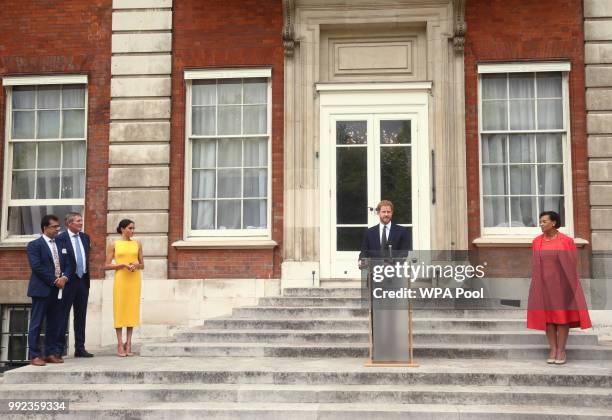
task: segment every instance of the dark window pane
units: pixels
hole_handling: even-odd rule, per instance
[[[380,121],[380,140],[381,144],[411,144],[411,122],[408,120],[401,121],[401,120]]]
[[[23,333],[23,332],[27,333],[28,329],[28,310],[22,309],[10,309],[9,332],[12,333]]]
[[[337,162],[336,196],[337,206],[337,224],[346,224],[367,223],[367,149],[364,147],[339,147],[336,152]]]
[[[368,227],[337,227],[337,251],[359,251],[361,247],[361,243],[363,239],[363,236]]]
[[[343,145],[352,144],[367,144],[367,121],[336,121],[336,144]]]
[[[10,336],[8,342],[8,360],[15,361],[20,361],[27,360],[27,336]],[[44,341],[44,340],[39,339],[39,342]]]
[[[402,224],[410,224],[412,220],[412,200],[411,159],[411,147],[408,146],[404,147],[381,147],[381,198],[392,201],[394,205],[393,221]]]

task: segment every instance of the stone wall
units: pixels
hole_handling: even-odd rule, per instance
[[[2,2],[3,9],[0,18],[0,77],[23,75],[80,74],[88,76],[88,103],[85,219],[86,229],[91,236],[93,247],[91,262],[93,277],[101,277],[106,235],[106,207],[109,113],[111,30],[111,0],[73,1],[69,7],[58,8],[50,2],[28,2],[7,0]],[[3,242],[0,246],[0,280],[29,279],[30,271],[25,252],[25,244]],[[2,138],[0,145],[0,166],[4,167],[6,108],[4,87],[0,91],[0,131]],[[3,167],[0,173],[0,183],[4,173]],[[30,300],[24,295],[24,301]]]
[[[584,85],[584,63],[582,2],[577,0],[560,1],[554,0],[543,0],[539,2],[472,0],[466,2],[466,21],[467,27],[465,51],[465,82],[467,163],[466,167],[468,191],[467,197],[468,215],[468,232],[470,245],[493,247],[485,250],[485,254],[495,255],[502,259],[500,265],[508,268],[503,277],[525,277],[530,275],[531,263],[529,253],[508,246],[530,248],[531,240],[527,238],[520,243],[513,243],[507,239],[493,238],[481,241],[479,147],[478,118],[478,82],[477,67],[478,63],[562,60],[570,61],[569,84],[569,96],[571,152],[574,237],[583,239],[577,242],[582,247],[581,254],[587,254],[586,265],[581,273],[588,277],[591,271],[588,255],[590,251],[588,243],[591,239],[590,225],[588,171]]]
[[[170,119],[172,20],[172,0],[113,0],[112,27],[111,88],[109,146],[107,233],[111,234],[109,241],[117,237],[116,228],[120,220],[126,218],[134,220],[138,237],[142,244],[145,260],[144,279],[167,279],[168,214],[169,204]]]
[[[593,260],[593,277],[598,278],[612,278],[612,42],[612,0],[584,0],[584,10],[587,120],[591,217]]]

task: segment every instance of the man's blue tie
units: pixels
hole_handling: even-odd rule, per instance
[[[77,277],[82,278],[84,274],[84,268],[83,259],[81,251],[80,241],[78,235],[74,235],[75,241],[75,254],[77,265]]]

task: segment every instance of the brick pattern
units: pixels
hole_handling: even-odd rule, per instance
[[[283,231],[283,111],[284,97],[282,31],[282,1],[276,0],[263,2],[255,0],[231,0],[220,2],[209,0],[185,0],[174,4],[173,43],[172,116],[171,139],[169,243],[183,239],[184,162],[185,140],[185,88],[183,73],[185,69],[204,68],[239,68],[249,66],[272,66],[272,171],[272,239],[281,244]],[[178,250],[170,246],[168,257],[168,278],[280,278],[281,245],[271,250]]]
[[[0,76],[19,75],[88,74],[89,109],[87,127],[87,168],[85,214],[86,230],[92,237],[91,274],[94,279],[104,276],[101,268],[104,262],[106,230],[106,202],[108,147],[108,126],[110,82],[111,16],[112,0],[87,0],[73,1],[59,6],[54,2],[40,0],[28,1],[4,0],[2,4],[2,12],[0,20]],[[0,250],[0,279],[29,279],[30,271],[24,250]],[[6,109],[5,90],[0,89],[0,132],[3,140],[0,144],[0,155],[4,157]],[[0,165],[4,165],[4,159],[0,159]],[[4,172],[0,169],[0,178]]]
[[[577,0],[544,0],[536,2],[526,2],[518,0],[471,0],[466,3],[466,16],[467,30],[465,48],[466,157],[468,213],[468,238],[470,243],[480,235],[479,166],[477,80],[477,64],[485,62],[521,61],[562,59],[571,61],[572,69],[569,76],[569,90],[571,149],[573,207],[574,215],[574,236],[591,241],[590,224],[585,102],[584,45],[582,2]],[[504,277],[527,276],[531,264],[522,257],[523,264],[509,265]],[[500,258],[514,258],[513,254],[501,253]]]

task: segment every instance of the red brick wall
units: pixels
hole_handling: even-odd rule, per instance
[[[88,74],[88,120],[86,200],[85,216],[86,230],[92,237],[92,247],[91,273],[94,278],[103,278],[102,266],[104,261],[105,246],[109,116],[110,86],[111,24],[112,0],[74,0],[68,1],[40,0],[3,0],[0,18],[0,76],[15,75]],[[27,279],[30,273],[25,252],[21,250],[0,250],[0,279]],[[0,89],[0,131],[2,138],[0,153],[4,157],[6,108],[5,91]],[[0,165],[5,164],[2,158]]]
[[[470,243],[480,235],[479,161],[478,132],[477,72],[477,63],[504,61],[518,61],[562,59],[571,61],[571,71],[569,75],[569,90],[571,146],[572,184],[575,236],[590,241],[590,224],[586,130],[583,23],[582,0],[546,0],[532,1],[510,0],[468,0],[466,6],[466,17],[467,29],[465,47],[466,140],[468,199],[468,235]],[[525,276],[530,265],[526,260],[526,264],[508,265],[509,270],[505,276]]]
[[[169,243],[183,239],[184,160],[185,140],[185,88],[183,73],[185,69],[202,68],[239,68],[247,66],[272,66],[272,238],[280,244],[282,240],[283,218],[283,112],[284,96],[283,91],[282,4],[281,0],[229,0],[225,1],[205,0],[184,0],[173,4],[173,60],[172,105],[170,215]],[[168,267],[168,278],[280,278],[280,246],[272,250],[177,250],[169,245]]]

